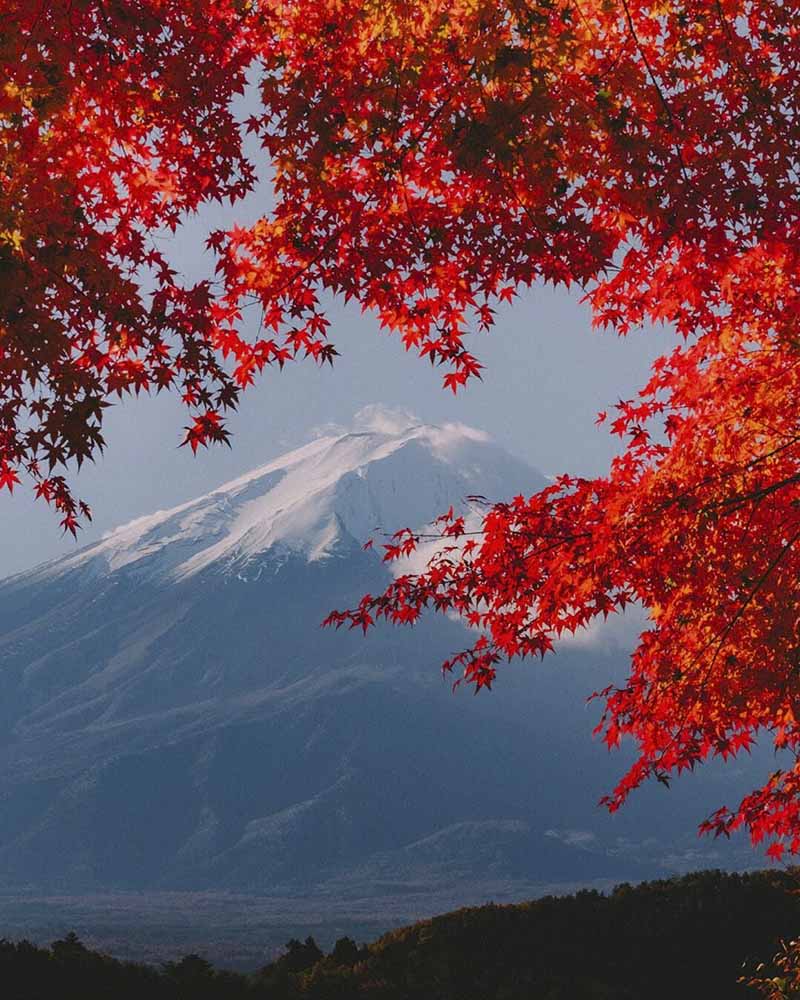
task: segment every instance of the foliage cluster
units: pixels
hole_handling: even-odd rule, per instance
[[[640,1000],[672,1000],[677,994],[689,1000],[726,1000],[757,996],[751,988],[738,982],[744,958],[753,974],[758,959],[772,953],[779,937],[797,928],[800,904],[796,896],[797,872],[729,875],[718,872],[702,872],[674,880],[619,886],[607,896],[590,890],[566,898],[549,897],[524,904],[459,910],[388,934],[366,947],[344,938],[325,956],[312,939],[290,941],[283,955],[251,976],[217,970],[195,954],[157,969],[112,959],[86,949],[73,934],[45,949],[24,942],[0,944],[0,988],[6,1000],[142,1000],[318,1000]]]

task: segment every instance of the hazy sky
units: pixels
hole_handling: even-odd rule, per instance
[[[487,431],[500,443],[547,474],[564,472],[601,473],[619,443],[593,424],[597,413],[620,398],[628,398],[645,382],[650,364],[671,343],[669,332],[646,330],[624,339],[590,329],[589,312],[576,295],[539,287],[500,312],[493,332],[473,337],[474,351],[485,364],[484,377],[454,396],[441,387],[441,371],[405,353],[399,340],[380,331],[372,316],[333,304],[331,337],[341,354],[333,368],[317,369],[312,361],[287,366],[283,372],[268,372],[245,396],[241,409],[229,422],[234,434],[233,449],[219,448],[193,456],[186,448],[178,448],[186,418],[178,402],[165,396],[124,402],[107,412],[105,455],[72,477],[77,493],[94,508],[94,521],[79,534],[79,546],[131,518],[185,501],[305,441],[325,423],[348,424],[357,410],[373,403],[408,409],[427,422],[458,420]],[[5,490],[0,497],[0,577],[76,548],[73,539],[62,537],[55,515],[41,502],[34,503],[25,487],[10,497]],[[195,279],[210,272],[211,259],[203,247],[209,230],[256,217],[269,209],[269,185],[265,183],[235,210],[213,206],[161,244],[181,272]]]

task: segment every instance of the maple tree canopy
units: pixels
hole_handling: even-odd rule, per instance
[[[26,475],[73,532],[81,513],[62,472],[101,446],[103,408],[122,393],[168,389],[180,393],[192,414],[185,438],[191,447],[226,438],[224,415],[260,371],[304,357],[333,360],[322,303],[329,292],[358,301],[421,356],[445,365],[445,384],[455,390],[480,370],[465,335],[492,326],[493,305],[538,280],[579,286],[598,323],[623,334],[644,322],[667,322],[676,332],[674,351],[656,362],[650,382],[608,418],[625,446],[603,479],[562,478],[536,495],[486,509],[481,534],[463,537],[463,520],[447,515],[440,527],[454,541],[420,575],[408,575],[331,621],[367,627],[378,617],[412,623],[426,608],[459,613],[477,630],[475,644],[447,664],[479,687],[490,685],[501,660],[547,652],[555,638],[637,601],[650,613],[624,687],[607,689],[601,732],[611,747],[632,736],[641,755],[607,801],[613,810],[648,776],[665,779],[711,756],[736,756],[763,730],[792,755],[800,749],[800,428],[800,254],[798,226],[800,5],[790,0],[68,0],[0,0],[3,82],[0,92],[0,482],[9,489]],[[189,284],[170,268],[157,239],[210,199],[236,200],[255,187],[255,170],[242,151],[245,132],[258,137],[274,172],[275,208],[258,222],[211,235],[216,279]],[[703,827],[720,834],[744,826],[775,855],[800,849],[800,765],[789,765],[736,807],[717,811]],[[257,113],[241,124],[231,109],[252,79],[262,98]],[[263,314],[259,333],[246,335],[240,310],[255,301]],[[388,559],[414,548],[417,536],[402,532],[386,550]]]

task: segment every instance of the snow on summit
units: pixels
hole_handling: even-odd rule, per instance
[[[362,544],[375,530],[392,531],[405,526],[420,527],[469,494],[477,492],[496,499],[539,486],[542,479],[531,468],[504,452],[481,431],[459,424],[428,425],[406,412],[373,406],[358,412],[350,429],[328,426],[315,440],[180,506],[139,518],[109,533],[100,541],[22,576],[53,576],[84,567],[105,575],[127,569],[149,578],[183,580],[212,567],[246,578],[261,571],[264,554],[300,553],[311,562],[331,556],[341,544]]]

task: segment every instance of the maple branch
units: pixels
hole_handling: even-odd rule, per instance
[[[726,48],[733,61],[741,73],[745,73],[746,71],[734,49],[734,39],[732,31],[721,4],[720,0],[714,0],[715,6],[725,33],[727,37]]]
[[[660,85],[638,36],[629,6],[628,0],[621,0],[625,13],[627,24],[641,58],[662,105],[668,117],[671,133],[675,128],[675,119],[670,105]],[[679,147],[674,144],[674,148],[683,177],[687,184],[691,183],[685,163]]]
[[[729,507],[736,509],[742,506],[749,501],[753,500],[759,502],[768,496],[790,485],[800,483],[800,473],[796,473],[782,480],[748,493],[735,495],[725,500],[710,504],[700,509],[705,512],[715,511]]]
[[[713,637],[699,652],[683,672],[684,674],[693,669],[712,646],[716,647],[712,656],[697,686],[697,694],[693,703],[685,709],[684,718],[679,727],[674,730],[674,735],[661,749],[657,761],[651,766],[655,768],[662,764],[668,751],[672,749],[685,728],[687,718],[700,705],[712,671],[726,640],[784,557],[800,539],[800,529],[786,541],[755,583],[731,619],[717,636]]]
[[[45,14],[49,11],[52,5],[52,0],[43,0],[43,1],[35,17],[21,50],[21,55],[26,54],[29,42],[32,41],[40,23]]]
[[[627,0],[620,0],[624,9],[628,27],[637,49],[659,98],[662,105],[669,119],[671,127],[674,127],[674,117],[670,106],[653,71],[648,58],[640,42],[633,20],[629,5]]]
[[[660,515],[672,507],[686,500],[696,494],[702,487],[720,483],[741,474],[741,468],[728,469],[723,475],[714,476],[710,475],[705,477],[695,484],[683,491],[671,497],[655,507],[648,513],[649,517]],[[782,444],[748,461],[742,468],[746,470],[751,469],[800,442],[800,435],[791,438]]]

